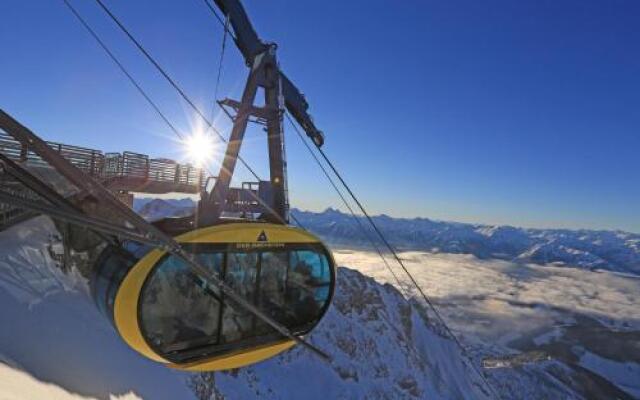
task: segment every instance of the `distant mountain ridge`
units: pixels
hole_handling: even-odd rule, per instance
[[[640,235],[621,231],[519,228],[505,225],[491,225],[438,221],[425,218],[393,218],[385,215],[371,217],[385,234],[392,245],[400,250],[413,250],[460,254],[471,254],[481,258],[494,258],[539,264],[558,263],[592,269],[605,269],[613,271],[640,275]],[[303,211],[295,208],[290,211],[302,225],[331,244],[367,248],[372,247],[351,216],[331,208],[321,212]],[[136,199],[134,209],[150,221],[167,216],[183,216],[191,213],[195,204],[191,199]],[[369,230],[369,237],[376,237],[375,231]],[[363,227],[369,225],[360,217]]]
[[[425,218],[404,219],[382,215],[372,217],[377,226],[384,232],[391,244],[401,250],[416,250],[447,253],[472,254],[480,258],[495,258],[540,264],[557,263],[594,269],[605,269],[618,272],[640,274],[640,235],[621,231],[572,230],[566,229],[537,229],[437,221]],[[369,243],[351,216],[330,208],[323,212],[317,213],[293,209],[292,212],[304,227],[317,234],[327,241],[337,245],[344,245],[370,247]],[[375,233],[370,229],[369,235],[375,238]],[[364,226],[368,226],[365,220],[361,218]]]
[[[194,208],[194,202],[190,199],[146,199],[138,199],[134,200],[134,210],[139,214],[149,221],[155,221],[169,216],[172,217],[177,217],[186,216],[192,213]]]

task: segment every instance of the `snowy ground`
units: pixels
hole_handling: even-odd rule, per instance
[[[90,398],[71,393],[53,384],[49,384],[39,381],[30,375],[18,369],[14,369],[4,364],[0,364],[0,399],[5,400],[38,399],[57,400],[96,400],[92,397]],[[139,400],[140,398],[131,393],[121,396],[110,396],[110,400]]]
[[[46,244],[51,242],[51,235],[55,230],[50,220],[41,217],[0,233],[0,242],[3,250],[0,255],[0,358],[13,369],[4,368],[0,377],[0,399],[4,400],[16,375],[23,370],[22,379],[40,381],[43,385],[33,385],[34,390],[41,390],[44,384],[52,384],[67,392],[80,396],[105,400],[133,393],[145,399],[188,399],[192,396],[181,375],[146,360],[123,344],[105,318],[101,316],[89,296],[85,281],[75,274],[65,275],[59,270],[47,252]],[[49,397],[32,397],[26,389],[22,399],[45,399]]]

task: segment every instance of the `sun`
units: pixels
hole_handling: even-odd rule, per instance
[[[197,166],[202,167],[213,159],[216,146],[211,136],[200,133],[194,133],[186,138],[183,142],[185,152],[189,162]]]

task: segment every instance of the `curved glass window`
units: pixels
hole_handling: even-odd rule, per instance
[[[184,350],[196,346],[216,342],[219,323],[218,316],[220,309],[219,294],[206,285],[202,280],[192,273],[185,262],[181,258],[170,256],[163,259],[143,288],[139,314],[144,333],[148,341],[163,354]],[[202,265],[218,273],[222,265],[222,254],[199,254],[198,258]]]
[[[143,287],[140,300],[139,318],[144,336],[150,345],[160,354],[175,362],[189,361],[224,352],[283,339],[274,329],[216,289],[195,275],[182,260],[174,256],[168,256],[159,262]],[[197,244],[191,248],[201,264],[219,276],[236,293],[297,334],[306,333],[317,323],[327,306],[332,292],[333,271],[324,248],[320,245],[289,245],[273,248],[248,249],[216,244]]]
[[[99,310],[113,322],[113,308],[117,292],[123,280],[129,271],[137,262],[138,258],[119,248],[112,246],[106,247],[97,260],[93,275],[91,281],[92,294]]]
[[[259,253],[244,253],[232,252],[227,254],[227,261],[224,281],[233,289],[235,293],[254,303],[256,288],[256,282]],[[226,301],[223,313],[221,339],[222,342],[231,342],[254,335],[254,315],[229,299]]]
[[[289,325],[287,318],[287,308],[286,289],[288,272],[288,268],[283,268],[284,265],[288,266],[288,256],[287,252],[261,252],[260,277],[260,284],[258,289],[257,304],[261,310],[277,321],[286,325]],[[270,329],[261,321],[261,330],[266,330]]]

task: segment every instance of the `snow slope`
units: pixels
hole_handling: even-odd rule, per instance
[[[55,385],[41,382],[24,372],[10,367],[4,364],[0,364],[0,387],[2,390],[0,393],[2,400],[37,399],[60,400],[94,400],[96,399],[77,395],[69,392]],[[127,394],[123,396],[110,396],[108,400],[137,400],[141,399],[133,394]]]
[[[193,395],[184,384],[183,376],[144,359],[131,350],[115,335],[112,326],[99,313],[89,297],[86,282],[76,274],[63,274],[49,255],[45,245],[54,241],[55,228],[49,219],[40,217],[0,233],[1,252],[0,259],[0,359],[10,360],[15,368],[25,371],[39,381],[51,383],[80,396],[93,397],[102,400],[131,393],[146,399],[187,399]],[[0,394],[4,394],[4,384],[0,389]]]

